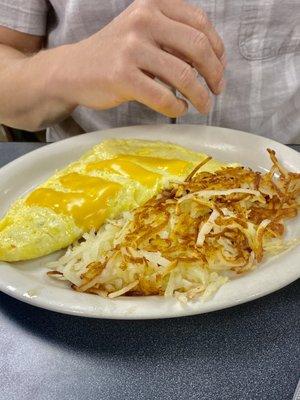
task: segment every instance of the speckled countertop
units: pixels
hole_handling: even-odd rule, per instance
[[[156,399],[245,400],[291,400],[299,379],[300,363],[300,282],[298,281],[277,292],[247,304],[210,314],[178,319],[150,321],[119,321],[97,320],[62,315],[36,308],[0,294],[0,400],[90,400]],[[0,143],[0,166],[21,155],[39,146],[39,144],[19,143]]]

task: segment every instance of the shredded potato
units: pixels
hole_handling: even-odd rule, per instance
[[[263,259],[266,254],[277,254],[292,245],[283,241],[284,227],[284,219],[296,217],[299,207],[300,185],[300,174],[287,171],[278,161],[273,150],[268,150],[273,165],[269,172],[262,174],[243,167],[225,167],[213,173],[201,171],[202,163],[181,183],[174,183],[143,205],[132,211],[124,213],[122,218],[107,222],[99,231],[86,234],[81,241],[70,247],[61,259],[49,265],[52,270],[48,275],[71,282],[73,289],[80,292],[87,292],[110,298],[114,298],[122,295],[132,296],[161,295],[172,296],[184,302],[197,297],[208,298],[231,278],[253,270]]]

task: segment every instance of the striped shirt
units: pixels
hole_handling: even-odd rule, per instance
[[[201,115],[191,106],[187,115],[177,119],[178,124],[188,123],[220,126],[247,131],[268,137],[284,143],[300,143],[300,0],[189,0],[205,10],[225,42],[228,60],[226,75],[227,86],[225,91],[214,99],[214,107],[208,116]],[[47,46],[51,48],[68,43],[74,43],[93,34],[102,28],[127,7],[133,1],[127,0],[0,0],[0,25],[31,34],[47,36]],[[170,123],[169,119],[135,102],[129,102],[114,109],[103,111],[96,111],[77,106],[71,117],[59,125],[52,127],[48,133],[51,140],[56,140],[78,133],[113,127],[143,124]]]

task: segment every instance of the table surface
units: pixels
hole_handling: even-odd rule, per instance
[[[285,288],[258,300],[232,308],[204,315],[176,319],[140,321],[119,321],[99,320],[63,315],[33,307],[0,293],[0,400],[27,400],[133,399],[149,399],[254,400],[291,400],[299,379],[300,363],[300,280]],[[37,143],[0,143],[0,166],[42,145]],[[294,146],[299,152],[300,146]]]

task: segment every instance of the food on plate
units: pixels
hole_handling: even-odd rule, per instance
[[[0,260],[7,261],[26,260],[46,255],[55,251],[66,247],[91,229],[98,230],[107,218],[115,218],[123,212],[134,208],[148,200],[171,181],[182,181],[206,155],[189,150],[177,145],[168,143],[129,139],[127,140],[107,140],[95,146],[78,160],[57,173],[33,191],[14,203],[0,222]],[[213,171],[224,165],[212,160],[203,167],[208,171]]]
[[[47,274],[69,281],[76,291],[97,294],[111,299],[123,295],[155,295],[174,296],[183,301],[199,297],[208,298],[227,281],[253,270],[263,259],[266,255],[275,255],[295,244],[282,239],[285,231],[284,220],[297,216],[300,193],[300,174],[287,171],[278,161],[274,151],[268,150],[272,163],[270,171],[266,173],[255,172],[248,168],[240,166],[233,166],[209,171],[204,167],[211,162],[209,156],[190,172],[183,182],[171,183],[142,205],[131,211],[124,212],[121,218],[108,220],[99,230],[84,234],[82,239],[71,246],[59,260],[48,265],[52,270]]]

